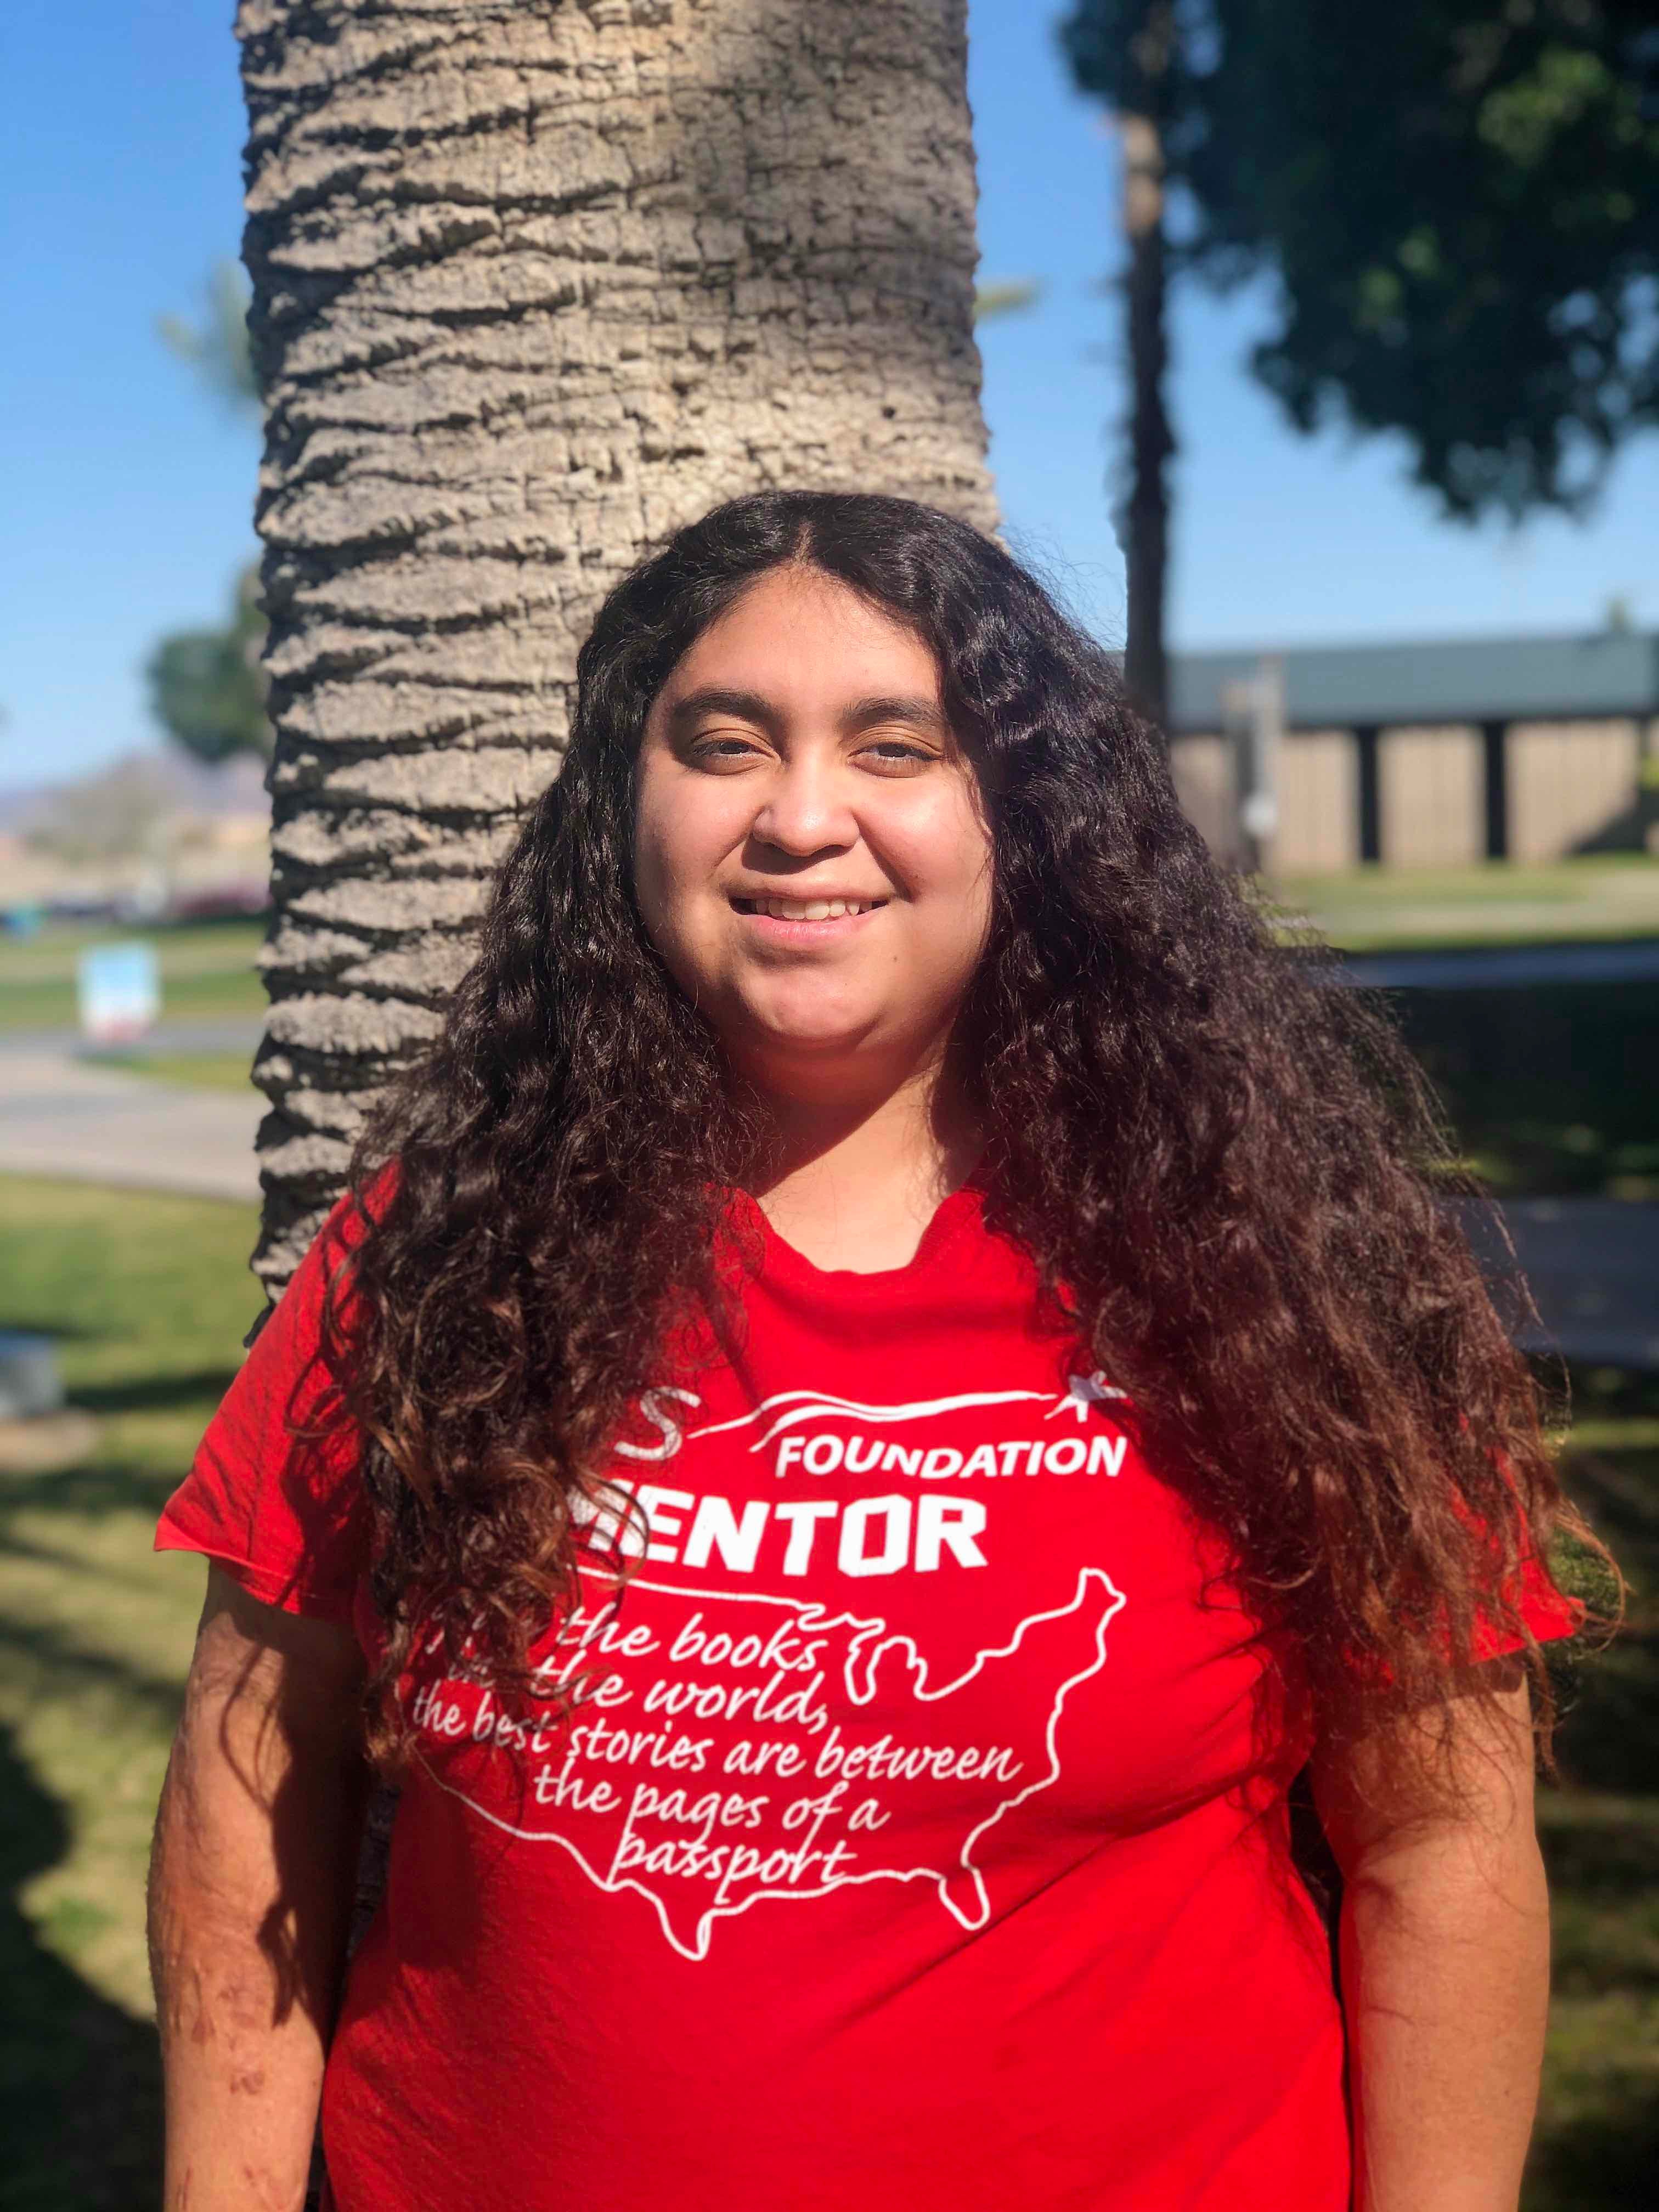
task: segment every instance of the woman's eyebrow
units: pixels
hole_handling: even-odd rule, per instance
[[[853,702],[841,715],[842,730],[850,733],[885,722],[905,722],[942,738],[948,734],[948,721],[936,702],[924,695],[868,696]]]
[[[759,693],[740,689],[706,685],[684,696],[670,708],[667,719],[670,732],[682,735],[704,714],[717,714],[731,715],[754,723],[773,734],[787,718],[779,708]],[[851,702],[838,716],[842,731],[849,735],[883,723],[903,722],[942,738],[948,734],[948,723],[937,702],[923,695],[874,695]]]
[[[771,732],[783,719],[778,708],[759,694],[748,690],[716,687],[704,687],[686,695],[671,707],[667,718],[669,727],[674,733],[682,733],[705,714],[724,714],[752,722]]]

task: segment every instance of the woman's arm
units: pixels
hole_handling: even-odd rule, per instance
[[[1419,1727],[1404,1721],[1315,1759],[1316,1804],[1346,1881],[1340,1941],[1343,1994],[1348,2030],[1356,2160],[1355,2212],[1515,2212],[1536,2098],[1548,1992],[1548,1914],[1546,1883],[1534,1827],[1534,1755],[1528,1688],[1519,1661],[1491,1662],[1501,1688],[1497,1712],[1465,1698],[1455,1700],[1455,1732],[1446,1765],[1436,1768]]]
[[[349,1630],[258,1602],[222,1569],[210,1565],[208,1594],[157,1820],[149,1887],[149,1938],[166,2077],[167,2141],[165,2212],[296,2212],[304,2204],[325,2045],[334,2017],[351,1905],[366,1778],[361,1749],[362,1654]]]

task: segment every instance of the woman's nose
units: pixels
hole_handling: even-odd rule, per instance
[[[855,842],[860,833],[853,812],[839,787],[834,764],[799,757],[781,765],[751,824],[751,835],[757,841],[799,858],[826,849],[845,848]]]

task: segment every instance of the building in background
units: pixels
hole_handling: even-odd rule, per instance
[[[1187,810],[1215,848],[1236,858],[1240,849],[1240,757],[1238,697],[1255,684],[1282,699],[1282,724],[1271,747],[1274,823],[1264,842],[1271,871],[1285,875],[1331,872],[1368,861],[1391,867],[1459,866],[1487,860],[1547,861],[1584,851],[1655,848],[1650,764],[1659,760],[1659,634],[1616,627],[1590,636],[1541,636],[1310,648],[1273,654],[1212,653],[1176,656],[1171,665],[1170,727],[1175,779]],[[1261,685],[1263,667],[1274,671],[1274,683]]]
[[[1181,654],[1171,659],[1170,720],[1173,772],[1184,806],[1213,847],[1231,860],[1285,876],[1334,873],[1366,862],[1397,868],[1458,867],[1486,860],[1547,861],[1592,850],[1659,850],[1659,633],[1614,627],[1599,634]],[[211,768],[167,748],[135,754],[73,782],[0,792],[0,909],[147,916],[261,909],[268,901],[270,808],[262,763],[246,755]]]
[[[0,792],[0,909],[155,919],[263,909],[269,898],[270,801],[264,787],[264,763],[246,756],[209,768],[172,749],[134,753],[76,781]]]

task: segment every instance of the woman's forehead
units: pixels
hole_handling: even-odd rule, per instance
[[[659,696],[670,708],[683,696],[711,684],[784,699],[792,696],[916,696],[939,705],[942,675],[930,647],[914,629],[823,571],[794,566],[769,572],[753,583],[692,641],[663,685]]]

